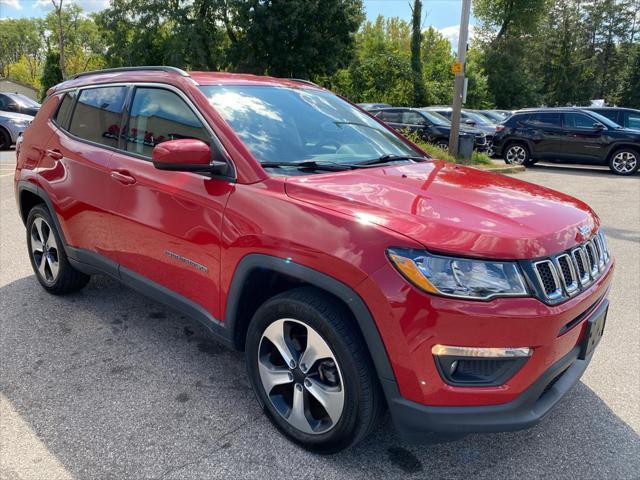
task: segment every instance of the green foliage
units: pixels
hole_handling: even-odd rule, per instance
[[[407,132],[403,135],[416,145],[417,145],[432,158],[443,160],[455,163],[460,163],[460,160],[451,155],[448,151],[433,144],[426,142],[413,132]],[[488,166],[493,164],[492,160],[484,153],[474,151],[470,162],[475,165],[483,165]]]
[[[617,102],[621,105],[634,108],[640,109],[640,45],[636,45],[630,55],[630,60],[623,73],[617,98]]]
[[[30,68],[36,68],[43,60],[44,55],[43,51],[44,31],[41,19],[0,19],[0,76],[7,77],[12,77],[11,65],[20,62],[22,58],[28,63]]]
[[[41,93],[41,98],[44,99],[46,95],[47,90],[59,83],[63,80],[59,64],[60,55],[56,52],[51,52],[47,54],[45,61],[41,81],[42,90]]]

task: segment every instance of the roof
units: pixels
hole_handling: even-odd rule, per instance
[[[127,67],[101,70],[81,73],[49,90],[48,94],[64,89],[104,83],[123,82],[156,82],[160,81],[172,84],[181,84],[185,82],[200,85],[258,85],[281,86],[299,88],[322,89],[308,80],[294,79],[286,79],[248,74],[240,74],[224,72],[208,72],[200,71],[186,72],[175,67],[159,66],[148,66],[146,67]]]

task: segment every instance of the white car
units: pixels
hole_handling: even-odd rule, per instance
[[[0,150],[4,150],[8,149],[17,142],[18,137],[28,126],[34,118],[33,116],[17,113],[0,111]]]

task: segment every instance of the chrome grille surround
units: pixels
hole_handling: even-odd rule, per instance
[[[611,259],[603,232],[599,231],[592,238],[580,245],[570,250],[542,259],[530,262],[533,275],[530,275],[538,295],[544,302],[556,304],[568,299],[584,290],[600,277]]]

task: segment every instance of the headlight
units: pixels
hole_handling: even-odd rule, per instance
[[[398,249],[392,248],[387,250],[388,256],[395,267],[412,283],[426,292],[459,298],[478,299],[488,299],[500,296],[524,296],[528,294],[519,266],[514,262],[487,261],[450,257],[432,254],[422,250]]]

